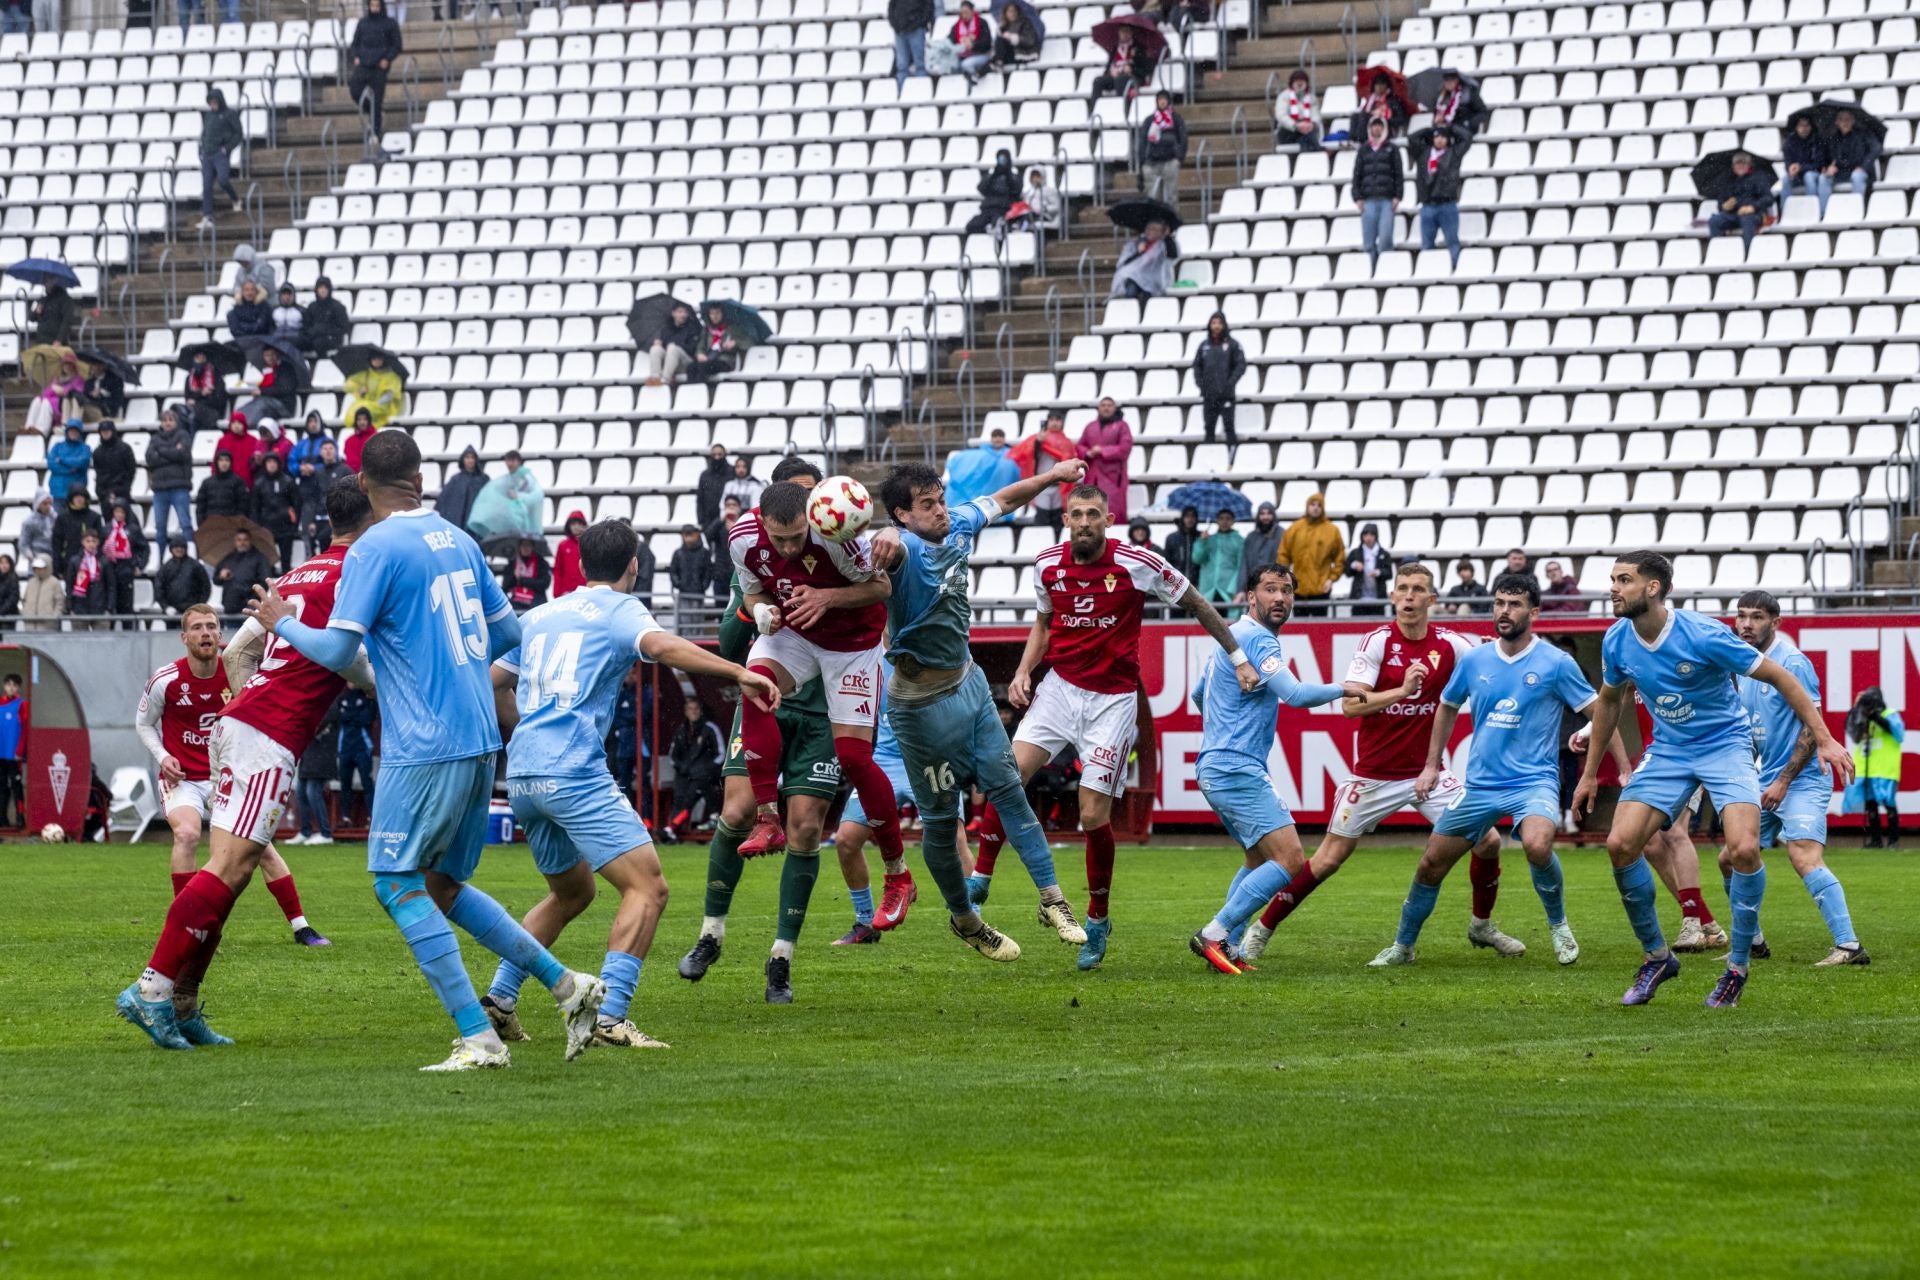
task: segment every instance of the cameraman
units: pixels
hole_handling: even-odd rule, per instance
[[[1867,848],[1897,848],[1899,835],[1898,794],[1904,726],[1901,716],[1888,710],[1883,693],[1877,686],[1865,689],[1847,716],[1846,734],[1853,743],[1856,774],[1863,791],[1868,835]],[[1886,836],[1882,841],[1880,809],[1886,809]]]

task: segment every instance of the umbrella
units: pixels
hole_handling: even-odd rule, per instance
[[[265,554],[270,567],[277,567],[278,548],[272,535],[259,524],[243,516],[215,516],[195,527],[193,538],[198,558],[207,563],[216,565],[234,550],[235,535],[243,531],[251,535],[253,548]]]
[[[1709,154],[1696,163],[1691,172],[1692,179],[1698,194],[1703,198],[1717,202],[1728,198],[1732,193],[1732,185],[1735,179],[1732,169],[1732,159],[1737,154],[1751,154],[1733,150],[1727,150]],[[1764,159],[1753,157],[1753,170],[1772,182],[1776,176],[1774,166]]]
[[[120,357],[99,349],[77,349],[74,354],[83,362],[91,365],[103,367],[113,373],[126,383],[137,383],[138,374],[131,364]]]
[[[1210,0],[1190,0],[1187,6],[1189,17],[1194,21],[1204,22],[1210,18],[1212,12]],[[1131,0],[1134,9],[1138,11],[1152,0]],[[1168,4],[1169,10],[1178,6],[1174,4]]]
[[[67,358],[78,359],[77,354],[69,347],[59,344],[43,344],[29,348],[21,354],[21,364],[27,376],[36,386],[43,388],[51,384],[57,375],[60,363]]]
[[[1252,503],[1235,488],[1219,481],[1199,481],[1183,485],[1168,494],[1164,505],[1176,511],[1188,506],[1195,507],[1203,520],[1211,520],[1223,508],[1232,511],[1236,519],[1250,519],[1253,513]]]
[[[1389,82],[1391,95],[1398,98],[1407,114],[1411,115],[1416,108],[1407,79],[1398,71],[1386,66],[1367,66],[1357,69],[1354,86],[1360,95],[1362,110],[1370,96],[1373,82],[1376,77],[1385,76]]]
[[[1156,62],[1164,55],[1167,45],[1166,39],[1152,19],[1140,14],[1131,14],[1097,23],[1091,30],[1093,40],[1111,55],[1117,52],[1121,30],[1132,31],[1134,44]]]
[[[669,322],[671,310],[677,306],[686,308],[691,315],[693,306],[668,294],[658,293],[636,300],[627,320],[627,328],[637,346],[645,348],[659,335]]]
[[[1797,121],[1805,117],[1812,120],[1816,134],[1824,138],[1833,136],[1837,131],[1834,121],[1840,111],[1844,110],[1853,113],[1856,128],[1865,132],[1884,143],[1887,131],[1886,123],[1852,102],[1837,100],[1825,100],[1793,112],[1786,119],[1781,128],[1790,134],[1797,126]]]
[[[481,543],[483,553],[489,557],[514,557],[517,553],[518,543],[524,539],[534,542],[543,556],[550,555],[551,551],[544,534],[516,533],[509,533],[487,537]]]
[[[1422,109],[1430,109],[1436,104],[1442,91],[1442,83],[1445,73],[1453,68],[1428,68],[1406,79],[1407,92]],[[1477,92],[1479,85],[1475,78],[1455,72],[1464,86]],[[1370,87],[1370,77],[1367,82]]]
[[[270,336],[253,343],[249,359],[264,368],[264,351],[271,348],[282,357],[282,368],[286,369],[294,376],[293,387],[297,389],[310,386],[311,376],[303,355],[292,341],[278,336]]]
[[[994,5],[996,9],[1004,9],[1009,4],[1018,11],[1023,23],[1033,35],[1036,42],[1044,42],[1046,35],[1046,26],[1040,15],[1028,0],[1007,0],[1006,3]]]
[[[239,374],[245,368],[246,356],[238,346],[222,342],[203,342],[182,347],[177,355],[176,365],[184,369],[192,369],[196,355],[205,354],[219,376],[224,378]]]
[[[1136,232],[1142,232],[1150,222],[1163,222],[1170,231],[1178,229],[1181,224],[1179,214],[1172,206],[1160,201],[1143,197],[1134,197],[1118,201],[1108,207],[1108,215],[1114,225]]]
[[[29,258],[17,262],[6,268],[5,273],[28,283],[44,286],[59,285],[68,288],[77,288],[80,282],[74,271],[62,262],[46,259]]]
[[[344,376],[351,376],[370,369],[369,360],[378,355],[385,361],[386,367],[398,374],[404,387],[410,377],[410,368],[391,351],[377,345],[358,344],[341,347],[332,356],[334,363]]]
[[[703,318],[710,307],[718,307],[722,310],[725,323],[737,346],[742,348],[763,343],[773,335],[771,327],[756,309],[737,300],[721,299],[707,299],[700,304],[700,313]]]

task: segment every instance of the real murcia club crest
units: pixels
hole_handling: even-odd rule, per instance
[[[72,774],[68,764],[68,757],[64,752],[56,750],[51,758],[48,769],[50,782],[54,795],[56,811],[64,809]]]
[[[803,557],[801,562],[805,570],[810,574],[814,572],[817,561],[817,557],[811,554],[808,554]]]
[[[1106,591],[1111,594],[1115,589],[1117,584],[1117,576],[1109,572],[1104,579]]]

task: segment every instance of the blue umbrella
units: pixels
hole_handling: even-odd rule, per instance
[[[70,289],[79,287],[80,281],[74,271],[64,263],[52,260],[29,258],[17,262],[6,268],[5,274],[29,283],[44,286],[59,285]]]
[[[1026,0],[1008,0],[1020,14],[1022,21],[1033,33],[1036,41],[1044,42],[1046,35],[1046,27],[1035,7]]]
[[[1236,519],[1250,519],[1253,513],[1253,507],[1249,500],[1235,488],[1218,481],[1199,481],[1180,486],[1167,496],[1165,506],[1177,510],[1190,506],[1196,508],[1203,520],[1210,520],[1223,508],[1231,510]]]
[[[742,349],[766,342],[772,334],[772,328],[756,309],[737,300],[721,299],[707,299],[700,304],[700,316],[704,322],[709,308],[717,307],[721,309],[727,329],[738,347]]]

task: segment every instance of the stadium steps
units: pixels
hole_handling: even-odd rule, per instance
[[[1897,542],[1893,545],[1903,549],[1902,554],[1888,556],[1875,560],[1870,567],[1872,585],[1886,587],[1907,587],[1920,588],[1920,556],[1906,549],[1920,547],[1920,517],[1907,516],[1900,519]]]

